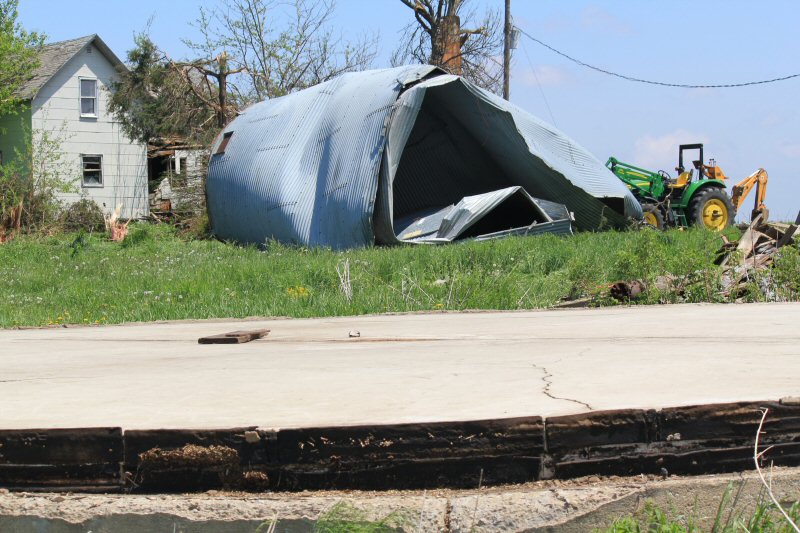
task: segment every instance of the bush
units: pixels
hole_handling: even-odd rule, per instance
[[[102,211],[96,202],[88,198],[82,198],[81,200],[67,207],[62,213],[61,223],[66,231],[76,231],[83,230],[91,232],[94,231],[102,231],[104,228],[104,219]]]
[[[61,195],[65,193],[74,193],[78,191],[76,186],[78,170],[62,149],[62,144],[69,139],[67,125],[65,121],[59,128],[53,130],[43,129],[34,129],[26,140],[23,150],[14,150],[13,158],[0,166],[0,218],[9,215],[11,209],[22,205],[22,228],[27,232],[48,232],[60,223],[60,216],[62,209]]]

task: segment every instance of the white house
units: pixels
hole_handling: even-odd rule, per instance
[[[67,204],[88,195],[106,211],[114,209],[118,204],[123,204],[123,218],[140,218],[148,215],[147,146],[131,140],[122,131],[120,125],[107,111],[107,103],[112,82],[125,67],[121,61],[96,34],[78,39],[48,44],[44,47],[40,57],[40,65],[32,79],[21,88],[19,96],[28,103],[20,115],[0,118],[0,158],[7,159],[25,144],[25,135],[32,136],[35,145],[42,132],[58,144],[61,155],[58,172],[67,181],[73,182],[78,192],[61,195]],[[37,163],[37,149],[33,148],[34,167]]]

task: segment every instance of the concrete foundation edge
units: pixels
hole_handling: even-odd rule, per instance
[[[689,474],[693,475],[741,471],[753,468],[753,445],[763,408],[769,409],[760,443],[773,447],[764,458],[778,466],[800,466],[800,406],[766,401],[689,406],[656,410],[615,410],[548,418],[535,417],[436,423],[292,429],[269,431],[250,426],[220,430],[126,430],[116,428],[0,430],[0,488],[29,491],[164,493],[194,492],[212,490],[285,491],[355,489],[360,490],[470,488],[595,475],[610,476]]]

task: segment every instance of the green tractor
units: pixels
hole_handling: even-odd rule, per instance
[[[611,156],[605,165],[620,179],[625,183],[641,204],[644,212],[644,222],[660,229],[670,226],[686,227],[690,225],[697,225],[715,231],[722,231],[733,223],[736,213],[731,200],[726,191],[726,177],[712,158],[709,165],[703,164],[703,144],[680,145],[677,170],[678,176],[673,180],[666,171],[653,172],[620,161]],[[684,167],[684,151],[699,151],[699,158],[693,161],[693,169]]]

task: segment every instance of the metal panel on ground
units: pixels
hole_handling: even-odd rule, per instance
[[[479,239],[496,238],[513,235],[528,235],[544,233],[571,234],[571,215],[562,204],[552,204],[547,211],[521,187],[517,186],[478,195],[465,197],[458,204],[449,206],[437,211],[428,211],[404,219],[396,220],[395,225],[399,239],[405,242],[426,243],[446,243],[461,239]]]

